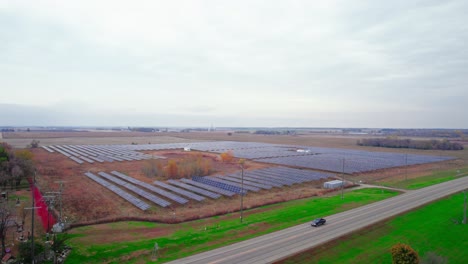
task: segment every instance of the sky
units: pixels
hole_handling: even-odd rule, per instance
[[[234,1],[94,1],[82,0],[78,1],[0,0],[0,126],[159,126],[214,127],[346,127],[394,128],[468,128],[468,50],[465,46],[468,42],[468,1],[416,1],[365,1],[273,1],[238,0]]]

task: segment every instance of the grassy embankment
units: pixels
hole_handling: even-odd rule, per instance
[[[448,264],[467,263],[468,257],[468,225],[459,224],[463,217],[463,194],[459,193],[428,205],[416,210],[357,232],[345,238],[286,260],[280,263],[357,263],[392,263],[390,248],[398,242],[408,244],[419,253],[422,258],[429,252],[433,252],[448,259]]]
[[[92,238],[94,230],[102,229],[102,227],[89,226],[75,229],[70,232],[74,238],[70,242],[74,248],[66,263],[140,263],[150,262],[151,251],[156,241],[158,244],[160,257],[158,262],[163,262],[180,258],[216,248],[299,224],[307,222],[317,217],[330,215],[397,195],[397,193],[389,190],[371,189],[361,189],[346,193],[343,201],[339,195],[328,197],[318,197],[293,201],[267,206],[246,211],[244,223],[240,222],[237,214],[206,219],[174,225],[170,225],[151,223],[139,223],[129,222],[110,224],[106,228],[110,228],[109,237],[123,230],[132,232],[134,239],[130,241],[116,241],[112,243],[100,243]],[[139,238],[139,230],[147,230],[149,227],[164,233],[164,228],[171,231],[165,235],[144,239]]]
[[[405,180],[394,181],[390,181],[382,182],[382,186],[402,188],[411,190],[418,189],[426,187],[448,181],[461,177],[468,175],[468,168],[457,169],[440,171],[434,171],[429,175],[421,177]]]

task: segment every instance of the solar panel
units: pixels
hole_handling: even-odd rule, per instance
[[[260,190],[259,188],[253,186],[249,186],[244,184],[243,186],[239,183],[229,181],[221,179],[217,177],[209,177],[210,180],[216,181],[218,182],[227,184],[236,186],[240,188],[246,189],[247,190],[256,192]]]
[[[55,151],[51,149],[46,146],[43,146],[41,147],[51,153],[55,152]]]
[[[122,173],[116,171],[112,171],[111,174],[112,174],[123,179],[140,186],[166,197],[180,204],[184,204],[188,202],[188,200],[179,196],[161,189],[156,187],[152,185],[138,180],[132,177],[126,175]]]
[[[168,182],[179,187],[192,191],[192,192],[207,196],[208,197],[215,199],[216,199],[222,196],[221,195],[199,188],[177,181],[173,180],[168,180]]]
[[[68,157],[77,163],[80,164],[84,163],[83,162],[83,161],[75,157],[71,156]]]
[[[197,201],[201,201],[205,199],[204,197],[198,195],[191,192],[187,191],[184,190],[167,184],[159,181],[154,181],[153,184],[157,185],[164,188],[168,189],[177,193],[185,196],[195,200]]]
[[[147,199],[163,207],[167,207],[170,203],[150,193],[143,190],[132,184],[119,179],[115,177],[104,172],[99,172],[98,174],[103,177],[130,190]]]
[[[86,157],[82,156],[78,157],[83,160],[88,162],[89,163],[94,163],[94,161]]]
[[[91,173],[87,172],[85,175],[101,185],[115,193],[129,202],[135,206],[142,210],[146,210],[150,208],[148,204],[132,195],[124,191],[118,187]]]
[[[224,176],[217,176],[217,178],[230,181],[237,183],[243,183],[244,185],[258,187],[256,188],[263,189],[271,189],[272,187],[271,185],[265,184],[260,183],[247,180],[246,178],[242,179],[242,177],[240,178],[232,177],[232,175],[228,175]]]
[[[284,184],[278,183],[264,177],[260,177],[250,174],[244,173],[244,177],[243,175],[244,180],[250,181],[252,182],[256,182],[272,186],[273,187],[280,187],[284,186]],[[234,174],[230,174],[229,177],[237,178],[238,179],[242,179],[242,177],[241,173],[238,173]]]
[[[104,162],[105,161],[97,157],[91,156],[89,158],[101,163],[102,163]]]
[[[229,197],[234,195],[237,193],[220,188],[215,187],[210,185],[199,182],[194,181],[190,179],[186,179],[184,178],[180,180],[183,182],[194,186],[195,186],[221,194]]]
[[[248,191],[244,188],[241,192],[241,188],[227,183],[223,183],[216,181],[211,180],[209,177],[205,177],[193,176],[192,179],[194,181],[202,183],[233,192],[238,193],[238,194],[242,193],[246,194],[247,192]]]

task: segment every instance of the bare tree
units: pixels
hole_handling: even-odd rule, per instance
[[[7,231],[11,228],[16,226],[16,225],[12,208],[8,204],[7,202],[3,202],[0,206],[0,237],[2,248],[2,258],[6,253],[6,249],[5,242],[7,235]]]

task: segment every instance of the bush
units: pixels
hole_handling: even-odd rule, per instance
[[[33,138],[32,142],[27,146],[30,148],[38,148],[39,146],[40,141],[38,140],[34,140]]]
[[[396,243],[391,249],[391,251],[393,262],[393,264],[418,264],[419,262],[419,257],[416,251],[415,251],[408,245],[400,243]]]
[[[220,156],[222,162],[228,162],[228,163],[233,161],[234,157],[233,153],[231,152],[233,151],[226,151],[228,152],[221,153]]]

